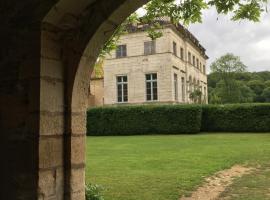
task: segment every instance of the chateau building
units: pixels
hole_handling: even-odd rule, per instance
[[[163,36],[155,40],[151,40],[145,30],[147,25],[131,25],[127,34],[121,36],[116,50],[106,57],[104,64],[104,78],[103,83],[104,87],[103,102],[106,105],[121,104],[137,104],[158,102],[159,103],[207,103],[208,96],[207,91],[206,61],[208,58],[204,49],[196,38],[185,28],[181,25],[176,26],[167,21],[162,21],[164,27],[161,31]]]

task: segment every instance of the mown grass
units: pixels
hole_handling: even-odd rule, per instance
[[[191,192],[203,182],[204,178],[213,174],[218,171],[228,168],[235,164],[264,164],[269,160],[270,150],[270,134],[253,134],[214,133],[210,134],[188,135],[129,136],[127,137],[87,137],[87,157],[86,180],[88,182],[99,184],[106,188],[103,193],[106,200],[176,200],[183,194],[187,195]]]
[[[223,199],[230,200],[270,200],[270,162],[268,163],[264,163],[260,166],[253,166],[256,167],[252,174],[244,175],[244,176],[236,179],[221,195],[222,200]]]

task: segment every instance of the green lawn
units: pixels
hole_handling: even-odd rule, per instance
[[[243,134],[220,133],[216,134],[182,135],[147,136],[97,137],[87,137],[87,158],[86,181],[89,182],[102,185],[105,189],[104,194],[105,200],[177,200],[182,194],[188,194],[201,184],[206,176],[209,176],[216,172],[230,167],[235,164],[264,165],[269,162],[270,148],[270,134]]]
[[[225,192],[222,193],[221,197],[227,200],[270,200],[270,165],[268,164],[264,164],[261,166],[257,167],[257,169],[252,173],[244,176],[235,180],[233,184],[226,189]]]

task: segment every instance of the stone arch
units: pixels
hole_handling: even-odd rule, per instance
[[[0,199],[24,199],[31,200],[42,199],[59,200],[63,199],[78,200],[84,199],[84,150],[85,122],[85,104],[83,99],[88,92],[87,88],[89,82],[91,67],[95,61],[102,44],[108,39],[119,24],[130,14],[149,0],[57,0],[27,0],[21,1],[11,0],[1,3],[0,15],[3,20],[2,25],[1,38],[5,38],[2,42],[2,47],[0,53],[0,125],[1,135],[0,146],[6,154],[3,158],[3,163],[1,173],[1,186]]]
[[[57,128],[55,138],[49,137],[42,137],[46,141],[43,143],[52,145],[51,158],[58,154],[58,158],[52,159],[56,162],[45,163],[45,168],[39,172],[39,197],[46,199],[50,197],[50,185],[54,183],[54,194],[57,199],[74,199],[79,200],[84,198],[85,139],[86,109],[89,83],[91,70],[103,45],[112,35],[114,31],[121,22],[133,12],[148,1],[135,0],[107,1],[87,1],[83,0],[77,1],[61,0],[55,5],[45,17],[42,23],[42,36],[41,40],[44,41],[42,48],[44,55],[41,64],[42,72],[49,73],[47,65],[47,55],[54,56],[54,63],[51,67],[58,72],[59,77],[50,77],[56,82],[47,84],[41,85],[41,92],[46,91],[45,98],[41,98],[41,101],[49,96],[54,96],[54,103],[46,106],[50,113],[58,113],[53,119],[46,119],[46,121],[51,120],[59,122],[53,126],[49,132],[54,132]],[[50,46],[54,47],[55,52],[51,52]],[[55,87],[48,92],[47,87]],[[44,160],[40,154],[40,162]],[[47,116],[41,116],[41,120]],[[62,160],[60,154],[64,155]],[[44,179],[49,181],[43,182]],[[46,130],[48,133],[48,126]]]

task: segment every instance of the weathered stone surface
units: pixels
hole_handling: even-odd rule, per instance
[[[41,170],[44,169],[51,169],[57,167],[63,166],[63,160],[64,162],[63,153],[64,148],[63,145],[63,138],[58,136],[54,137],[48,137],[44,136],[40,138],[39,145],[39,167]]]
[[[71,155],[71,165],[84,165],[85,163],[85,148],[80,148],[85,146],[86,138],[85,134],[80,136],[71,136],[71,150],[72,148]]]
[[[74,193],[80,193],[84,191],[85,185],[84,186],[85,180],[85,173],[84,168],[73,168],[75,169],[71,169],[71,177],[70,181],[71,183],[70,188],[73,194]]]
[[[63,183],[64,177],[63,168],[60,167],[60,168],[45,170],[46,171],[40,171],[39,173],[39,177],[43,177],[39,179],[39,199],[55,199],[59,200],[63,199],[64,188],[64,184]]]
[[[106,21],[113,13],[116,25],[120,23],[127,15],[134,11],[146,1],[136,0],[120,0],[116,1],[110,0],[80,0],[76,1],[64,0],[26,0],[22,1],[11,0],[0,2],[0,15],[3,20],[1,25],[0,74],[0,148],[3,153],[0,174],[1,178],[0,199],[9,200],[60,200],[64,198],[68,200],[84,200],[84,166],[78,163],[83,160],[84,148],[84,141],[66,141],[75,139],[71,137],[66,137],[66,134],[85,134],[85,116],[74,114],[79,113],[86,110],[87,100],[81,100],[87,95],[91,70],[91,65],[95,62],[98,51],[110,36],[116,27],[109,25]],[[79,65],[86,46],[91,43],[92,52],[87,61],[88,65]],[[71,169],[72,159],[77,169]],[[64,171],[58,171],[64,167]]]

